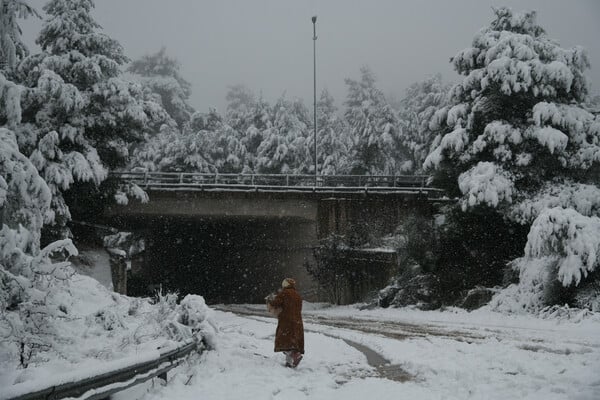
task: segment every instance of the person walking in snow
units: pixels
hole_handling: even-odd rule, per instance
[[[274,352],[283,352],[286,356],[286,367],[295,368],[303,358],[304,350],[304,338],[303,323],[301,314],[302,308],[302,299],[295,287],[295,280],[291,278],[285,278],[282,283],[282,289],[273,299],[269,299],[269,304],[272,308],[281,310],[278,314],[278,324],[276,330]]]

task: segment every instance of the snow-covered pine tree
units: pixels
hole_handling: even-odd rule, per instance
[[[163,106],[164,108],[182,130],[189,121],[191,116],[194,112],[194,108],[188,103],[189,98],[191,94],[191,84],[182,77],[180,73],[180,63],[174,58],[169,57],[166,53],[166,48],[162,47],[157,53],[146,55],[137,60],[133,61],[127,69],[127,71],[137,75],[144,88],[145,97]]]
[[[77,253],[70,240],[55,242],[40,250],[41,231],[45,222],[51,217],[50,206],[52,196],[50,189],[28,157],[21,152],[17,136],[11,129],[19,129],[21,120],[21,93],[23,88],[6,78],[0,69],[0,316],[1,352],[7,357],[20,359],[21,366],[27,367],[28,359],[38,351],[50,345],[47,336],[52,333],[51,321],[58,310],[45,302],[51,295],[50,290],[57,280],[65,279],[71,273],[65,263],[52,263],[48,258],[54,252]],[[19,58],[27,54],[27,50],[20,40],[20,30],[15,22],[16,16],[37,15],[24,1],[0,0],[0,38],[1,44],[0,57],[5,57],[4,72],[12,73]]]
[[[287,132],[291,140],[291,145],[290,149],[293,153],[296,160],[294,164],[295,168],[293,170],[295,174],[314,174],[314,135],[311,129],[313,122],[313,116],[301,98],[295,98],[291,100],[291,118],[284,117],[285,123],[280,123],[284,128],[280,129],[281,132]],[[277,118],[274,122],[277,123]]]
[[[271,106],[261,97],[257,98],[250,90],[243,85],[240,84],[231,86],[226,96],[227,103],[227,108],[225,120],[227,124],[233,128],[246,151],[244,166],[244,172],[256,172],[256,161],[259,147],[263,141],[264,136],[264,132],[272,127],[272,118],[273,111]]]
[[[317,106],[317,148],[319,173],[323,175],[328,175],[343,174],[349,172],[349,152],[352,146],[352,141],[345,122],[337,113],[337,108],[334,103],[334,99],[325,88],[321,93]],[[309,146],[311,150],[315,139],[310,134]]]
[[[5,361],[18,360],[15,364],[25,368],[38,352],[51,347],[55,335],[54,322],[60,313],[57,304],[49,300],[63,289],[62,284],[72,273],[68,264],[49,260],[53,253],[76,254],[76,250],[69,239],[52,243],[43,249],[40,248],[42,226],[52,217],[50,207],[52,195],[50,189],[28,157],[22,153],[17,135],[11,129],[20,129],[21,115],[21,95],[23,88],[6,78],[3,72],[13,75],[17,60],[28,53],[20,41],[20,31],[15,22],[16,17],[36,13],[22,1],[1,0],[0,5],[0,33],[2,44],[1,56],[7,62],[0,71],[0,337],[0,351],[4,356]]]
[[[242,134],[244,134],[254,121],[255,114],[254,116],[253,110],[257,101],[253,92],[245,86],[241,84],[237,84],[229,87],[226,97],[227,105],[225,117],[227,123],[234,129]]]
[[[144,171],[152,172],[157,171],[171,172],[177,170],[172,167],[178,162],[166,156],[175,145],[179,150],[182,136],[180,131],[174,126],[162,124],[156,134],[149,136],[138,146],[133,149],[130,164],[131,168],[135,170],[140,168]]]
[[[359,81],[348,79],[344,80],[348,87],[348,95],[345,103],[346,107],[345,116],[352,137],[354,142],[351,154],[352,160],[351,172],[355,174],[368,174],[372,175],[389,174],[399,174],[405,171],[409,166],[408,152],[402,148],[399,140],[400,126],[396,113],[388,103],[383,93],[376,87],[374,73],[367,67],[362,67],[361,72],[361,77]]]
[[[414,83],[406,91],[405,97],[399,103],[399,117],[402,122],[403,127],[400,139],[404,147],[410,150],[412,165],[410,171],[417,173],[423,173],[423,162],[429,153],[436,134],[429,129],[429,124],[435,112],[446,105],[447,97],[450,86],[443,83],[440,73],[427,78],[421,82]]]
[[[0,71],[0,126],[6,126],[14,129],[21,121],[21,103],[20,105],[22,88],[21,87],[8,79]]]
[[[68,263],[51,261],[49,257],[56,253],[64,255],[77,254],[77,251],[69,239],[54,242],[40,250],[41,228],[48,219],[50,210],[51,191],[28,158],[20,152],[15,133],[5,128],[0,128],[0,333],[3,339],[0,343],[0,350],[7,360],[13,359],[20,360],[20,367],[27,367],[28,362],[38,352],[48,349],[57,335],[54,328],[55,322],[61,314],[59,304],[50,300],[66,288],[61,284],[73,273]]]
[[[237,173],[242,172],[246,156],[246,150],[236,131],[224,121],[215,109],[210,109],[209,114],[201,115],[194,114],[191,125],[195,126],[199,129],[200,145],[203,149],[205,158],[214,171],[221,173]]]
[[[182,148],[182,153],[186,154],[183,160],[186,167],[200,172],[221,173],[237,173],[242,171],[245,154],[245,148],[234,129],[227,124],[215,109],[210,109],[207,114],[195,113],[192,117],[190,125],[195,131],[184,132],[181,139],[184,146],[190,150],[186,153]]]
[[[123,165],[128,155],[128,144],[142,137],[147,119],[143,106],[138,100],[142,94],[139,85],[125,82],[119,79],[121,65],[127,61],[120,43],[100,32],[100,27],[90,14],[94,5],[93,0],[51,0],[44,8],[48,16],[37,40],[42,49],[41,53],[29,56],[20,63],[17,70],[17,78],[26,88],[22,95],[23,120],[16,132],[21,148],[30,158],[52,191],[52,223],[65,234],[62,228],[71,215],[64,198],[64,192],[74,189],[74,185],[87,182],[96,188],[107,176],[107,168]]]
[[[0,126],[6,126],[13,129],[21,122],[21,95],[23,88],[12,80],[14,70],[18,62],[24,57],[30,53],[21,40],[21,30],[17,22],[17,18],[26,18],[29,16],[39,16],[36,10],[29,6],[27,2],[23,0],[0,0]]]
[[[448,177],[437,181],[460,195],[462,208],[466,211],[487,208],[502,215],[507,223],[516,222],[530,228],[524,258],[513,263],[520,273],[520,286],[517,292],[523,295],[520,301],[525,304],[558,279],[566,286],[579,284],[600,265],[600,221],[597,217],[600,209],[600,190],[597,179],[600,162],[600,120],[582,108],[588,91],[584,73],[590,64],[582,47],[563,49],[535,22],[536,12],[514,13],[508,8],[494,9],[495,19],[474,37],[472,46],[458,53],[452,60],[454,68],[466,78],[453,87],[450,94],[450,104],[436,112],[430,127],[441,131],[435,148],[426,160],[425,165],[435,169],[439,176]],[[539,295],[534,303],[539,308],[541,301]],[[497,249],[508,244],[497,241]]]
[[[17,18],[26,18],[30,16],[40,17],[37,11],[24,0],[0,0],[0,71],[11,71],[15,68],[19,61],[26,57],[29,53],[27,48],[21,39],[21,29],[17,22]]]
[[[225,173],[238,173],[242,171],[245,158],[245,147],[232,128],[224,122],[222,118],[215,109],[211,109],[207,115],[197,112],[192,115],[189,123],[182,132],[171,126],[163,125],[160,132],[145,143],[134,150],[132,160],[132,167],[141,167],[148,171],[184,172]]]
[[[308,145],[308,128],[307,123],[309,112],[300,100],[289,101],[282,96],[274,106],[274,117],[272,126],[262,131],[263,139],[258,148],[255,167],[258,173],[283,173],[288,174],[309,173],[312,159]]]

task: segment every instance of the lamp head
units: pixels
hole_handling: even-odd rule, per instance
[[[312,22],[313,24],[316,23],[317,19],[317,16],[316,15],[312,17]]]

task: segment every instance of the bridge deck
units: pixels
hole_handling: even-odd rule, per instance
[[[342,194],[361,193],[426,194],[428,198],[440,198],[443,194],[443,190],[427,186],[429,177],[425,175],[397,175],[393,176],[361,175],[323,175],[319,176],[309,175],[265,174],[213,174],[191,173],[137,172],[115,172],[110,175],[119,180],[136,184],[147,190],[184,191],[267,192],[299,192],[303,193],[310,192],[325,194]]]

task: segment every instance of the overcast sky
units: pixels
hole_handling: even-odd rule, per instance
[[[592,67],[587,73],[594,93],[600,93],[600,0],[363,0],[97,0],[94,15],[107,34],[120,41],[129,57],[134,59],[166,46],[168,53],[182,62],[182,75],[193,84],[192,105],[202,112],[213,106],[224,112],[227,87],[240,82],[272,101],[285,92],[288,97],[300,97],[312,105],[313,71],[312,15],[317,15],[317,90],[327,87],[340,106],[346,95],[344,77],[358,78],[361,65],[369,65],[377,77],[379,87],[387,94],[401,96],[410,84],[438,72],[449,82],[459,79],[449,64],[449,58],[470,44],[475,33],[492,19],[492,6],[508,5],[515,10],[537,10],[539,23],[564,47],[581,45],[587,48]],[[32,49],[42,22],[29,20],[22,24],[26,41]],[[45,0],[29,0],[40,12]]]

